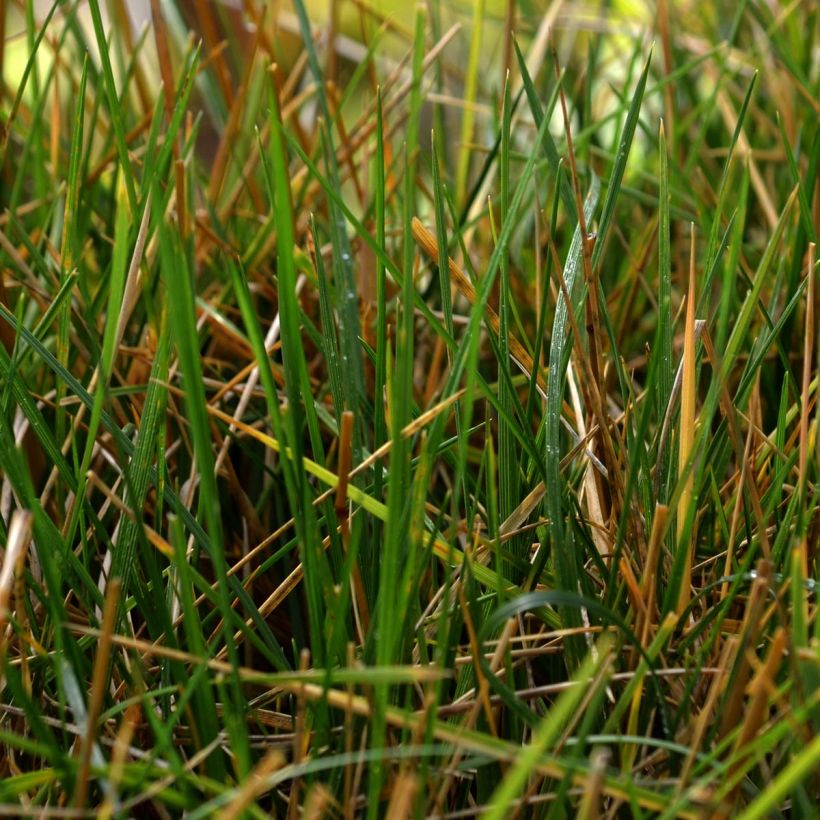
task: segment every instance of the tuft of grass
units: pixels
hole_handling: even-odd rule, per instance
[[[268,9],[264,2],[14,2],[0,5],[0,715],[0,813],[16,816],[363,817],[812,817],[820,800],[820,693],[817,253],[820,67],[815,46],[820,16],[811,4],[738,3],[729,20],[708,7],[660,2],[654,14],[620,3],[583,15],[573,4],[427,1],[412,12],[385,1]]]

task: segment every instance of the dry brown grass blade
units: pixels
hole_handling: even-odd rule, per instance
[[[662,453],[667,451],[679,400],[682,387],[683,373],[683,361],[681,361],[677,369],[671,393],[664,416],[657,450]],[[706,320],[695,320],[695,338],[696,342],[701,339],[706,328]],[[654,487],[657,495],[659,491],[660,472],[656,471]]]
[[[515,532],[519,530],[524,523],[539,505],[545,494],[545,487],[544,482],[540,482],[519,504],[516,508],[499,527],[499,533],[502,537]]]
[[[348,483],[352,465],[353,430],[355,417],[352,411],[344,410],[340,422],[339,450],[337,472],[339,479],[336,489],[335,502],[334,506],[338,518],[343,524],[342,532],[344,536],[347,531],[347,508],[348,504],[347,493]]]
[[[648,647],[653,629],[653,623],[658,617],[656,602],[658,564],[664,533],[669,512],[669,508],[662,504],[656,504],[644,570],[641,581],[641,593],[643,597],[646,614],[646,619],[641,626],[639,633],[643,647]]]
[[[126,761],[130,753],[130,745],[139,723],[140,706],[135,704],[126,709],[121,722],[120,728],[115,738],[111,756],[111,763],[108,774],[108,780],[115,791],[122,780]],[[108,795],[99,810],[98,817],[102,820],[108,820],[114,815],[115,805],[112,795]]]
[[[415,799],[420,787],[419,780],[412,772],[399,772],[391,784],[391,795],[385,816],[392,819],[400,820],[414,816],[413,808]]]
[[[206,46],[214,57],[213,62],[217,80],[227,108],[230,109],[233,101],[233,91],[230,76],[230,71],[224,55],[224,49],[219,46],[222,39],[220,35],[220,26],[214,16],[214,4],[205,0],[193,0],[198,24],[198,29],[203,34]]]
[[[674,62],[670,34],[668,0],[659,0],[657,7],[657,26],[660,37],[664,62],[664,69],[667,75],[673,72]],[[667,83],[664,88],[664,119],[668,127],[670,141],[670,153],[674,155],[674,146],[671,142],[674,138],[676,133],[675,122],[675,100],[674,87],[672,83]],[[661,128],[665,127],[662,120]]]
[[[164,92],[164,107],[166,118],[166,124],[170,123],[173,117],[174,99],[174,86],[173,73],[166,21],[161,8],[160,0],[150,0],[152,24]],[[174,145],[174,157],[179,158],[179,144],[177,140]]]
[[[121,587],[119,579],[113,578],[107,585],[104,609],[94,661],[85,731],[80,745],[80,760],[74,795],[74,808],[81,808],[85,806],[88,793],[92,750],[97,738],[97,725],[104,700],[108,677],[108,669],[111,652],[113,634],[116,624],[116,617],[119,604]]]
[[[229,110],[228,119],[219,139],[211,168],[211,176],[207,196],[212,205],[216,208],[223,185],[231,154],[235,144],[246,102],[260,45],[264,35],[264,27],[258,25],[245,61],[244,74]],[[256,209],[261,211],[263,201],[252,174],[243,175],[239,179],[246,184]]]
[[[338,811],[338,805],[334,799],[332,792],[323,783],[314,783],[307,791],[303,805],[299,809],[299,817],[303,820],[322,820],[335,816]]]
[[[590,756],[590,778],[587,784],[579,809],[578,820],[594,820],[603,816],[601,803],[603,780],[611,755],[609,749],[601,748],[593,750]]]
[[[270,749],[255,766],[239,789],[231,803],[216,816],[221,820],[239,820],[243,813],[258,797],[266,788],[264,781],[266,777],[281,768],[286,762],[283,754],[278,749]]]
[[[123,45],[126,53],[134,55],[137,44],[134,38],[136,33],[132,25],[126,4],[126,0],[112,0],[113,14],[116,20],[115,25],[123,40]],[[142,60],[136,59],[133,62],[133,70],[134,84],[140,103],[140,108],[143,115],[151,113],[153,108],[152,93],[149,88],[149,83]]]
[[[122,298],[120,313],[117,319],[117,328],[114,346],[118,350],[122,342],[127,324],[136,305],[141,292],[141,268],[145,252],[152,208],[152,192],[149,190],[145,200],[145,204],[128,270]]]
[[[235,667],[226,662],[212,658],[203,657],[156,642],[152,642],[124,635],[112,634],[111,639],[112,644],[138,653],[144,663],[153,658],[164,658],[195,666],[204,664],[213,672],[226,675],[236,673],[243,682],[249,685],[268,686],[275,680],[275,686],[281,690],[295,692],[304,686],[309,692],[314,680],[318,689],[324,689],[322,682],[327,680],[327,671],[320,669],[309,669],[299,673],[303,680],[288,680],[286,676],[282,676],[280,681],[278,674],[243,666]],[[439,680],[448,677],[450,673],[429,665],[412,667],[413,680],[420,683]],[[78,623],[70,622],[66,626],[78,635],[85,635],[98,639],[102,637],[101,630]],[[346,695],[341,691],[337,693],[344,699]]]
[[[641,590],[640,585],[627,557],[622,555],[619,564],[619,568],[626,587],[632,610],[636,613],[636,619],[645,623],[648,619],[648,613],[646,609],[644,597]]]
[[[694,223],[691,223],[689,280],[684,335],[683,366],[678,464],[680,478],[686,473],[693,446],[695,430],[696,377],[695,298],[695,234]],[[682,614],[690,601],[693,554],[693,543],[681,544],[692,501],[694,482],[694,471],[690,467],[684,479],[684,485],[677,508],[677,546],[686,550],[684,567],[677,607],[678,615]]]

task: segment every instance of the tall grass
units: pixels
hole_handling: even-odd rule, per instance
[[[262,4],[151,2],[151,24],[135,31],[123,0],[54,3],[47,11],[23,0],[3,5],[0,263],[0,813],[13,816],[366,817],[813,817],[820,797],[820,669],[817,588],[820,509],[817,399],[818,11],[811,3],[667,4],[655,7],[476,3],[468,13],[436,0],[399,19],[351,2],[325,17],[312,6],[264,14]]]

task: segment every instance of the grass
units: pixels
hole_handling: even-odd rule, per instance
[[[817,10],[811,3],[707,5],[611,3],[588,13],[573,4],[479,2],[460,10],[438,0],[395,18],[365,4],[341,4],[332,18],[295,0],[292,14],[262,16],[262,3],[152,3],[149,26],[132,30],[123,0],[36,4],[3,3],[0,261],[0,813],[13,816],[196,817],[813,817],[820,797],[820,694],[817,257],[820,71]]]

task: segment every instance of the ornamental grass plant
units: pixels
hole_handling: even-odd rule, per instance
[[[545,2],[541,0],[311,3],[9,0],[0,9],[0,812],[16,817],[813,818],[820,800],[820,699],[817,234],[820,224],[820,7],[809,2]]]

